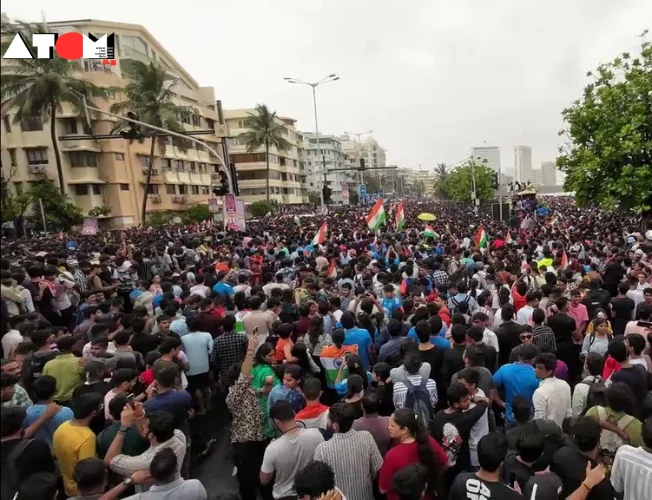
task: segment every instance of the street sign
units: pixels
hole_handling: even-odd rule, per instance
[[[379,189],[378,191],[378,195],[381,199],[382,198],[384,194],[383,189]]]
[[[367,185],[361,184],[359,186],[359,194],[361,199],[366,196],[367,193],[366,186]]]
[[[219,211],[218,202],[219,201],[215,198],[210,198],[208,201],[208,206],[209,210],[211,213],[215,213]]]

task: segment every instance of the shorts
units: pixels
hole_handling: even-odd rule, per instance
[[[199,374],[195,375],[187,375],[187,379],[188,383],[187,390],[190,394],[194,394],[195,390],[203,390],[209,387],[210,383],[209,372]]]

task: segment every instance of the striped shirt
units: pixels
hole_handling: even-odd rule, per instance
[[[393,401],[396,409],[402,408],[404,407],[408,391],[407,385],[403,382],[395,382],[393,389]],[[436,384],[434,380],[428,379],[426,385],[430,398],[431,403],[433,407],[437,404],[438,396]],[[414,375],[407,375],[407,378],[414,387],[418,387],[422,382],[422,378],[420,374]]]
[[[541,349],[541,351],[545,353],[550,352],[556,352],[556,341],[554,333],[551,328],[545,325],[535,325],[532,330],[533,334],[533,344]]]
[[[373,479],[382,466],[383,460],[373,437],[368,431],[360,431],[350,430],[345,433],[335,433],[331,439],[319,445],[316,449],[314,459],[326,463],[333,469],[335,476],[335,485],[348,498],[354,500],[374,500],[373,485]]]
[[[634,448],[628,445],[623,445],[618,450],[615,456],[611,472],[611,483],[616,492],[623,492],[626,500],[648,500],[652,498],[652,454],[641,447]]]

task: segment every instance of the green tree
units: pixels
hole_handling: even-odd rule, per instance
[[[103,217],[107,217],[111,214],[112,210],[113,209],[109,206],[97,206],[99,207],[94,207],[88,211],[88,217],[94,218]]]
[[[450,168],[444,163],[439,163],[434,169],[434,174],[436,178],[435,193],[437,196],[443,199],[449,198],[446,186],[447,186],[447,179],[450,172]]]
[[[490,168],[467,161],[464,165],[450,172],[447,177],[445,185],[446,190],[452,200],[458,202],[469,202],[472,200],[473,182],[473,174],[475,174],[476,188],[476,194],[481,201],[489,199],[493,196],[494,192],[492,185],[492,176],[493,172]]]
[[[183,215],[183,219],[185,223],[193,223],[202,222],[212,218],[213,215],[206,204],[195,204],[188,209]]]
[[[152,61],[148,63],[135,60],[123,60],[122,65],[122,71],[129,80],[124,90],[126,99],[111,106],[110,111],[117,114],[136,113],[138,120],[151,125],[180,133],[184,132],[181,116],[190,112],[190,108],[178,105],[174,102],[176,94],[174,89],[178,79],[168,73],[165,67]],[[144,189],[141,216],[143,223],[146,219],[147,204],[157,144],[163,153],[165,150],[166,144],[170,142],[174,145],[183,149],[187,148],[187,141],[175,138],[170,141],[167,137],[156,136],[150,131],[142,130],[143,134],[150,138],[150,153]],[[119,128],[124,128],[125,124],[121,124]]]
[[[270,147],[274,147],[278,151],[285,151],[290,147],[290,143],[283,137],[284,128],[281,124],[277,122],[278,118],[276,112],[270,111],[265,104],[258,104],[254,112],[249,114],[245,121],[244,125],[248,130],[238,136],[244,140],[248,152],[253,152],[262,146],[265,146],[266,169],[266,180],[267,202],[270,202],[270,189],[269,185],[270,177],[270,170],[269,153]]]
[[[263,217],[269,213],[274,214],[276,211],[276,206],[269,202],[264,200],[260,200],[251,204],[250,209],[252,216],[259,218]]]
[[[174,216],[172,213],[162,211],[158,211],[151,214],[148,220],[149,225],[156,228],[159,227],[163,227],[170,224]]]
[[[32,199],[32,218],[36,226],[42,229],[42,218],[40,212],[40,206],[39,199],[42,202],[48,231],[69,230],[75,225],[81,224],[83,220],[83,213],[81,209],[71,202],[70,198],[66,195],[61,193],[52,181],[48,180],[34,183],[27,192]]]
[[[652,208],[652,43],[643,41],[639,55],[633,56],[625,52],[610,62],[598,66],[596,71],[587,74],[592,80],[585,88],[582,96],[561,112],[566,125],[560,133],[566,141],[560,150],[557,164],[566,175],[564,187],[568,191],[574,191],[579,206],[591,202],[607,208],[633,209],[649,213]]]
[[[59,58],[56,53],[52,59],[11,60],[2,66],[2,78],[0,82],[0,91],[3,113],[10,108],[15,109],[14,123],[18,124],[24,120],[37,119],[43,122],[49,121],[50,134],[57,171],[60,192],[65,194],[65,184],[57,135],[57,114],[63,112],[63,104],[71,105],[74,111],[81,115],[83,108],[82,96],[86,96],[89,105],[96,106],[90,100],[94,97],[106,97],[108,89],[102,88],[78,77],[75,72],[81,69],[79,63]],[[28,24],[24,22],[11,23],[2,22],[2,54],[16,34],[20,34],[25,40],[31,40],[34,33],[46,33],[50,31],[45,26]]]

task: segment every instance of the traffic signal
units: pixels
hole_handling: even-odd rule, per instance
[[[365,162],[364,158],[360,158],[360,170],[364,170],[365,168]]]
[[[324,203],[327,204],[330,202],[330,198],[332,193],[332,190],[326,186],[324,186],[322,191],[323,193],[323,195]]]
[[[493,172],[492,175],[492,187],[493,189],[497,189],[499,188],[499,184],[498,175],[496,172]]]
[[[143,140],[144,138],[140,125],[134,123],[128,122],[129,129],[121,131],[120,134],[122,137],[128,140]],[[134,120],[139,120],[139,116],[135,113],[129,110],[126,115],[127,118]]]
[[[219,185],[213,187],[213,194],[216,196],[223,196],[229,193],[229,185],[227,173],[219,169],[218,173],[220,177]]]

